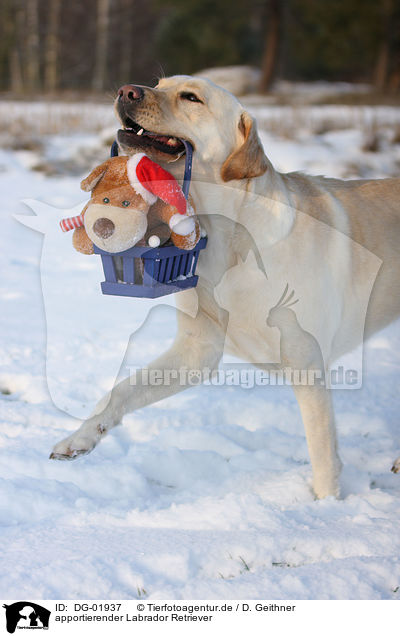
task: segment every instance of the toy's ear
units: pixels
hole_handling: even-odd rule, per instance
[[[108,168],[110,163],[110,159],[107,160],[95,168],[93,170],[80,184],[81,189],[87,192],[92,191],[97,184],[105,174]]]
[[[268,169],[268,162],[265,156],[264,151],[257,133],[256,124],[250,115],[245,110],[241,115],[238,126],[240,132],[243,136],[243,141],[227,158],[223,164],[221,170],[221,177],[224,182],[232,180],[246,179],[261,176]]]

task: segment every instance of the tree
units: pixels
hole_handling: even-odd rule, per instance
[[[25,61],[26,73],[26,84],[29,91],[32,92],[39,90],[40,86],[40,78],[39,71],[40,67],[39,56],[40,52],[39,41],[39,29],[38,6],[38,0],[26,0],[26,57]]]
[[[97,0],[97,25],[95,57],[95,67],[93,76],[92,87],[95,91],[100,91],[104,90],[106,83],[107,55],[109,32],[109,20],[110,0]]]
[[[121,38],[124,45],[124,51],[122,55],[120,55],[120,78],[127,78],[121,80],[125,82],[129,81],[132,67],[133,49],[133,41],[132,26],[131,11],[132,7],[135,3],[130,0],[121,0],[122,6],[122,11],[120,27],[121,27]]]
[[[259,84],[259,92],[263,93],[269,91],[276,72],[278,57],[281,30],[282,14],[282,4],[280,0],[268,0],[268,10],[267,25],[265,45],[261,66],[261,76]]]
[[[156,49],[166,69],[166,73],[191,73],[210,67],[256,62],[259,57],[259,50],[255,42],[258,38],[258,23],[254,24],[253,19],[259,0],[199,0],[158,0],[157,4],[160,8],[156,44]]]
[[[379,17],[378,21],[379,29],[379,41],[373,79],[374,86],[379,91],[383,91],[388,89],[394,92],[399,90],[400,86],[400,39],[399,35],[400,21],[400,13],[399,4],[391,0],[382,0],[379,6]]]
[[[24,34],[25,14],[20,0],[4,0],[0,5],[0,62],[1,84],[1,88],[10,88],[15,94],[21,94],[23,90],[22,59],[22,50],[21,43],[24,42]]]
[[[61,0],[50,0],[47,34],[45,44],[45,62],[44,81],[45,89],[49,92],[54,92],[58,84],[58,52],[59,30],[59,21],[61,4]]]

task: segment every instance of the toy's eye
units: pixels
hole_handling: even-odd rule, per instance
[[[103,197],[103,202],[107,204],[108,203],[110,202],[110,199],[106,197],[104,199]]]
[[[122,203],[123,206],[126,207],[130,205],[130,201],[126,200],[125,199]]]

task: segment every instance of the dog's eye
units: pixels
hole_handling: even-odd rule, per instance
[[[110,202],[110,199],[106,197],[104,199],[103,197],[103,202],[107,204],[108,203]]]
[[[197,95],[191,92],[183,92],[180,94],[180,98],[183,99],[190,101],[199,103],[203,103],[202,100],[197,97]]]
[[[123,206],[126,207],[130,205],[130,201],[126,200],[125,199],[122,203]]]

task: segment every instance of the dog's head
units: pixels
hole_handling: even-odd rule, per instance
[[[258,136],[255,122],[232,94],[208,80],[187,76],[175,76],[162,79],[155,88],[131,85],[127,85],[120,88],[115,104],[116,112],[123,127],[118,133],[118,141],[123,150],[129,154],[139,151],[148,153],[155,161],[173,162],[178,160],[186,153],[182,140],[188,140],[194,148],[196,161],[204,165],[212,164],[218,168],[222,180],[246,179],[262,175],[269,166]]]

